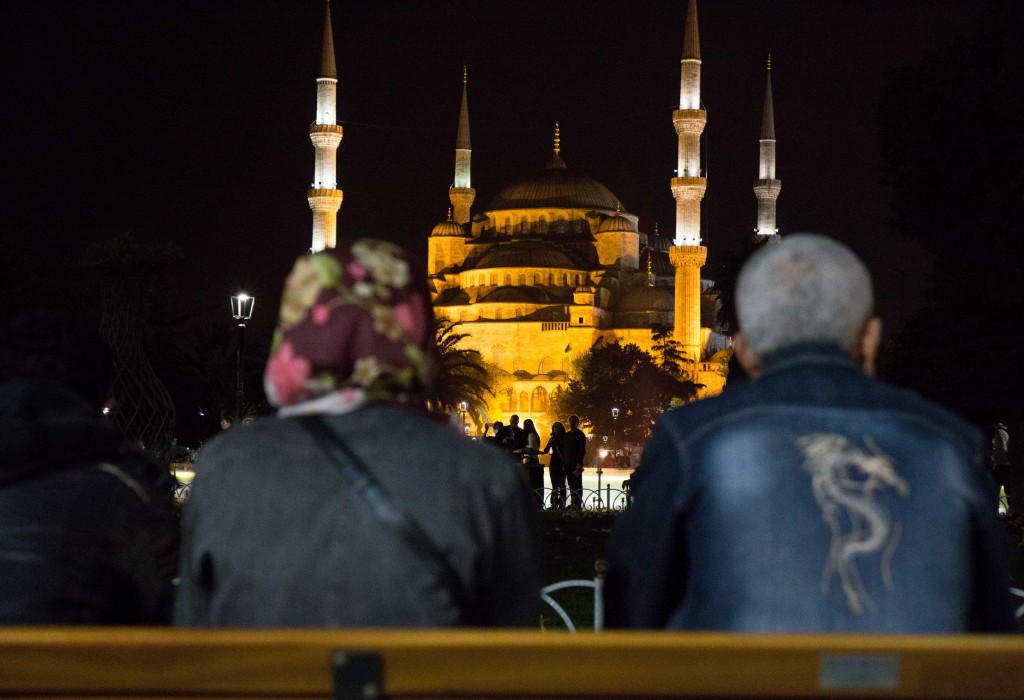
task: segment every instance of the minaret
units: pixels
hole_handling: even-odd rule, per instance
[[[758,202],[758,210],[756,234],[758,239],[762,236],[773,236],[777,234],[776,217],[776,202],[781,189],[781,181],[776,178],[776,147],[771,80],[771,58],[769,53],[767,65],[767,76],[762,124],[760,138],[760,151],[759,174],[753,188]]]
[[[470,209],[475,197],[475,191],[471,186],[471,147],[467,93],[467,70],[464,64],[463,69],[463,88],[456,142],[454,184],[449,190],[449,195],[454,211],[454,220],[460,224],[467,224],[470,219]]]
[[[343,129],[337,123],[336,104],[337,76],[329,0],[327,0],[322,47],[320,75],[317,79],[317,98],[316,121],[309,127],[310,138],[315,150],[315,166],[314,179],[307,198],[313,214],[313,229],[311,249],[315,252],[328,248],[334,248],[336,244],[337,226],[337,213],[343,200],[343,192],[337,188],[336,160],[338,147],[342,139]]]
[[[673,113],[673,121],[678,137],[678,158],[677,177],[672,178],[671,187],[676,203],[676,226],[674,244],[669,250],[670,260],[675,270],[674,317],[674,337],[681,345],[686,357],[695,364],[701,360],[701,343],[700,310],[701,293],[700,270],[706,261],[707,249],[701,245],[700,228],[701,203],[708,182],[700,173],[700,137],[706,124],[706,111],[700,109],[700,77],[701,65],[696,0],[690,0],[689,4],[681,66],[680,106]]]

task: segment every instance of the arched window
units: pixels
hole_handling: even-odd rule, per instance
[[[519,411],[524,412],[529,411],[529,395],[524,391],[520,393],[519,400]]]
[[[554,366],[554,362],[551,356],[546,356],[541,359],[538,368],[538,374],[546,374],[553,370]]]
[[[502,397],[501,402],[501,410],[507,413],[516,410],[513,405],[514,399],[514,389],[508,388]]]
[[[497,282],[496,283],[497,278],[496,275],[492,274],[490,276],[490,284],[491,286],[495,286]]]
[[[504,285],[509,286],[511,286],[512,282],[512,277],[510,273],[506,273],[504,277]]]
[[[533,391],[530,409],[532,413],[537,413],[546,412],[547,408],[547,393],[544,388],[538,386]]]
[[[526,277],[525,273],[521,273],[519,276],[518,280],[518,284],[521,286],[525,286],[527,284]]]

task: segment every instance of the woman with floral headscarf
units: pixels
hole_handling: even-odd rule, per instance
[[[260,419],[246,428],[224,432],[204,447],[200,468],[185,510],[177,623],[200,626],[447,626],[528,625],[536,622],[538,554],[536,524],[523,479],[497,450],[471,441],[425,413],[424,396],[432,379],[433,317],[424,277],[415,275],[410,260],[396,245],[362,238],[349,246],[299,258],[286,281],[279,319],[265,373],[266,396],[280,409],[276,417]]]

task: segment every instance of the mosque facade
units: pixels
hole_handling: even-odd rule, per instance
[[[625,210],[615,195],[598,181],[573,173],[561,154],[559,129],[556,123],[552,153],[544,168],[505,187],[486,207],[474,208],[467,82],[464,70],[449,218],[435,226],[427,239],[427,266],[436,318],[460,323],[457,332],[467,334],[461,346],[479,350],[486,361],[509,375],[485,412],[488,420],[506,420],[513,412],[548,426],[550,396],[568,381],[573,358],[601,343],[633,343],[648,351],[654,343],[652,328],[669,329],[686,357],[684,371],[707,393],[717,393],[723,387],[729,338],[713,330],[716,301],[701,273],[707,254],[700,233],[700,208],[707,182],[700,166],[700,138],[708,118],[700,103],[700,53],[696,1],[690,0],[684,37],[679,108],[671,114],[678,138],[677,175],[666,185],[677,203],[674,236],[641,230],[637,216]],[[314,250],[333,245],[335,218],[342,197],[334,178],[334,153],[341,138],[341,126],[333,127],[335,72],[328,6],[317,112],[311,135],[316,151],[316,182],[310,192]],[[775,177],[775,141],[769,65],[761,139],[759,171],[754,187],[758,203],[757,236],[775,236],[775,202],[782,185]],[[330,142],[321,135],[330,126]]]

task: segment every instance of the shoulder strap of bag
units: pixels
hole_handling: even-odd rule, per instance
[[[396,505],[390,496],[366,465],[338,435],[326,425],[320,416],[310,415],[297,418],[305,429],[319,439],[318,442],[343,475],[353,486],[355,493],[361,496],[377,519],[393,529],[425,567],[432,572],[451,594],[461,614],[467,610],[467,595],[460,579],[444,555],[430,539],[416,521]]]

